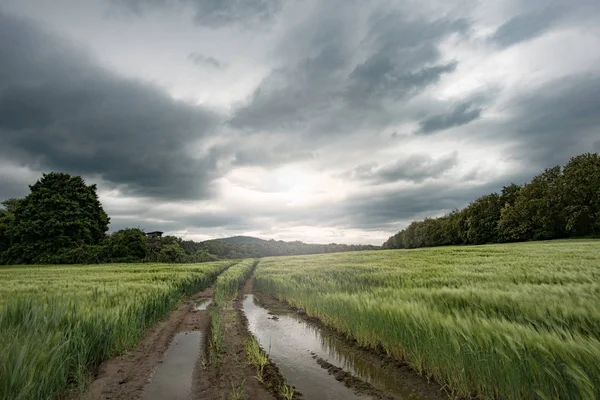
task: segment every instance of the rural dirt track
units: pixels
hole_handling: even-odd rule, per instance
[[[204,361],[209,352],[210,318],[208,311],[196,311],[195,305],[198,300],[214,296],[212,287],[196,294],[183,302],[162,321],[152,328],[135,348],[122,355],[110,359],[101,364],[96,377],[86,393],[73,395],[69,399],[119,400],[142,399],[148,397],[147,388],[157,367],[162,363],[174,337],[181,332],[202,331],[204,339],[194,368],[189,399],[228,399],[233,387],[243,385],[244,399],[261,400],[276,400],[282,396],[275,390],[285,383],[285,379],[275,364],[269,362],[264,371],[264,380],[271,389],[268,389],[255,378],[257,372],[246,360],[243,339],[249,336],[248,322],[243,312],[242,302],[245,295],[254,293],[265,307],[274,311],[292,312],[329,335],[338,337],[353,354],[374,365],[390,376],[403,382],[411,392],[411,396],[399,396],[384,392],[315,356],[316,362],[331,375],[355,392],[373,399],[388,400],[411,398],[437,400],[448,398],[439,386],[420,377],[406,365],[387,357],[384,353],[361,348],[335,331],[328,328],[315,319],[272,297],[253,290],[252,277],[242,288],[237,299],[222,307],[221,317],[224,351],[219,369],[212,363]]]
[[[114,357],[102,363],[99,367],[97,375],[86,393],[73,395],[70,399],[100,399],[123,400],[140,399],[156,368],[162,361],[175,335],[180,332],[201,331],[207,338],[210,330],[210,319],[208,311],[195,311],[195,302],[201,299],[213,297],[213,287],[194,295],[182,303],[163,320],[150,330],[135,348],[120,356]],[[190,399],[226,399],[232,388],[232,383],[237,386],[243,381],[244,392],[248,399],[271,400],[276,398],[254,378],[256,371],[246,363],[242,339],[249,335],[236,307],[223,311],[222,321],[225,330],[224,345],[228,351],[223,356],[220,370],[216,371],[212,366],[205,367],[202,362],[209,340],[205,340],[194,369]]]
[[[213,291],[212,287],[192,296],[189,300],[182,303],[162,321],[152,328],[149,332],[138,344],[135,348],[122,355],[109,359],[101,364],[96,377],[86,394],[76,398],[93,399],[135,399],[140,398],[155,368],[161,361],[173,338],[178,332],[193,331],[207,331],[210,323],[210,319],[206,311],[196,312],[194,308],[194,301],[213,296]]]

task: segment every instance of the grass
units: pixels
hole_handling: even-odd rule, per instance
[[[222,307],[236,296],[240,287],[244,284],[256,266],[257,261],[250,259],[246,259],[230,267],[217,278],[215,282],[214,297],[214,303],[209,307],[209,311],[211,318],[210,340],[211,358],[218,370],[221,365],[221,358],[224,351],[222,325],[221,321],[222,311]]]
[[[293,387],[291,385],[283,384],[280,388],[279,393],[281,397],[285,400],[292,400],[294,397],[295,391]]]
[[[257,373],[256,378],[259,382],[264,383],[264,375],[263,377],[264,368],[267,364],[269,360],[267,354],[261,349],[259,344],[253,335],[248,336],[250,337],[245,338],[243,342],[246,355],[248,360],[256,369]]]
[[[243,286],[252,273],[258,262],[257,260],[250,259],[246,259],[230,268],[222,274],[220,275],[215,284],[215,289],[214,298],[215,304],[219,305],[233,299],[237,295],[239,288]]]
[[[244,388],[245,379],[244,378],[238,386],[236,386],[232,381],[231,384],[231,390],[228,396],[228,400],[240,400],[244,399],[245,395]]]
[[[565,240],[560,241],[371,252],[271,258],[262,260],[255,272],[255,285],[261,290],[275,295],[355,339],[363,346],[384,349],[389,355],[408,362],[418,372],[434,379],[448,387],[453,396],[505,399],[600,399],[600,240]]]
[[[24,266],[0,268],[0,398],[13,399],[55,399],[69,388],[83,389],[90,380],[93,369],[102,361],[135,345],[148,328],[169,312],[183,297],[204,289],[212,284],[217,276],[233,263],[233,261],[185,265],[137,264],[119,264],[84,266]]]
[[[210,336],[210,353],[212,357],[212,360],[217,369],[219,369],[221,365],[221,360],[222,354],[224,350],[223,339],[223,335],[221,321],[221,308],[218,306],[213,306],[208,308],[211,319]]]

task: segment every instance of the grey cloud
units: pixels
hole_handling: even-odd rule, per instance
[[[246,217],[234,212],[206,213],[202,213],[194,215],[180,215],[173,217],[169,216],[166,219],[162,212],[154,213],[139,213],[133,211],[125,215],[123,214],[111,214],[111,231],[116,231],[128,227],[139,227],[147,231],[158,230],[165,232],[170,232],[187,229],[192,230],[214,229],[216,228],[225,230],[242,229],[249,227],[253,227]]]
[[[211,56],[207,56],[197,52],[193,52],[188,55],[188,60],[196,65],[203,66],[209,66],[218,69],[226,68],[226,64],[219,60]]]
[[[472,186],[464,185],[457,185],[453,182],[448,183],[438,182],[400,190],[392,188],[374,193],[362,193],[352,198],[348,199],[342,207],[342,212],[351,218],[348,222],[353,227],[365,229],[375,229],[385,227],[396,232],[413,220],[421,219],[428,216],[439,216],[453,209],[460,209],[464,207],[471,201],[480,196],[494,192],[498,192],[502,187],[512,182],[523,183],[532,177],[528,174],[520,174],[516,176],[508,177],[481,185]]]
[[[512,18],[499,27],[489,40],[503,47],[507,47],[536,37],[548,31],[564,14],[567,10],[566,7],[556,6],[548,6],[534,11],[522,14]]]
[[[439,114],[430,116],[418,122],[420,127],[417,133],[424,134],[428,134],[467,124],[481,117],[482,108],[473,107],[473,103],[468,102],[457,105],[450,113],[444,114]]]
[[[600,3],[596,0],[554,0],[550,2],[546,0],[532,0],[515,4],[521,10],[518,14],[501,25],[489,39],[493,43],[503,48],[533,39],[561,26],[579,29],[597,26],[597,21],[600,14]]]
[[[230,25],[255,26],[269,22],[281,11],[283,0],[108,0],[113,10],[123,11],[140,16],[147,12],[157,9],[162,10],[168,7],[191,7],[194,11],[194,20],[197,24],[213,28],[218,28]]]
[[[414,154],[398,160],[394,163],[382,166],[374,164],[360,166],[355,169],[350,176],[353,179],[372,181],[378,183],[387,183],[401,181],[405,181],[422,182],[429,178],[436,178],[457,165],[458,161],[458,157],[457,153],[453,153],[436,159],[424,154]]]
[[[232,164],[236,166],[254,166],[271,167],[288,163],[302,161],[311,160],[317,157],[315,153],[308,151],[290,149],[286,146],[276,146],[272,148],[267,149],[263,148],[247,148],[240,150],[235,153],[235,157]]]
[[[131,193],[151,196],[185,198],[210,196],[210,181],[216,169],[218,154],[214,151],[205,151],[203,156],[191,154],[189,148],[217,126],[219,119],[212,112],[174,100],[160,89],[143,82],[119,77],[96,65],[93,59],[59,39],[36,29],[29,22],[14,19],[0,12],[0,156],[39,171],[58,170],[91,176],[96,176]]]
[[[406,101],[440,79],[442,75],[451,73],[457,66],[456,61],[442,61],[438,48],[439,42],[450,34],[464,31],[468,25],[465,21],[442,18],[434,21],[414,20],[399,12],[377,13],[366,21],[366,33],[360,37],[355,33],[362,22],[358,20],[351,22],[325,19],[318,8],[315,17],[295,35],[309,35],[311,51],[302,57],[286,56],[287,61],[281,66],[274,69],[261,83],[246,103],[237,109],[230,122],[234,127],[250,130],[283,130],[290,129],[315,133],[311,136],[323,138],[323,134],[348,133],[363,128],[370,129],[383,127],[398,117],[399,102]],[[367,13],[362,8],[362,3],[345,4],[346,9],[357,7],[356,14]],[[291,46],[298,38],[293,35],[285,39]]]
[[[515,98],[509,105],[514,112],[514,118],[495,128],[491,133],[509,139],[515,140],[516,144],[510,153],[513,157],[527,160],[533,166],[548,166],[565,163],[572,156],[589,150],[600,133],[600,75],[590,75],[586,74],[561,78],[548,82],[536,91],[521,95]]]

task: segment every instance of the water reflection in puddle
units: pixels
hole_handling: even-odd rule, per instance
[[[267,310],[257,305],[254,301],[253,295],[248,295],[243,301],[243,308],[247,318],[250,331],[255,335],[261,346],[270,356],[289,383],[293,385],[308,399],[321,400],[367,399],[371,397],[356,395],[353,391],[339,382],[324,369],[319,366],[311,354],[311,352],[325,358],[328,355],[323,352],[319,337],[313,328],[290,317],[282,314],[278,319],[272,319]]]
[[[253,295],[249,295],[244,300],[243,307],[247,317],[250,331],[254,334],[261,345],[270,355],[288,381],[295,386],[309,399],[352,399],[369,398],[358,396],[332,377],[327,371],[319,366],[314,358],[313,354],[365,381],[378,389],[395,395],[400,398],[422,399],[402,384],[399,377],[368,361],[337,337],[328,334],[317,327],[306,322],[294,314],[278,314],[276,319],[257,303]]]
[[[190,395],[192,383],[192,376],[197,359],[200,353],[200,348],[203,337],[202,332],[196,331],[178,333],[174,338],[167,352],[164,360],[157,368],[150,383],[146,386],[142,398],[145,400],[162,400],[166,399],[179,400],[187,400]]]
[[[195,310],[198,311],[202,311],[207,309],[210,304],[212,304],[212,298],[203,298],[196,301],[195,302]]]

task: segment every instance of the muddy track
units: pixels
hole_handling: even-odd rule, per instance
[[[247,361],[243,342],[251,335],[243,304],[245,296],[253,294],[275,319],[275,315],[293,315],[318,329],[325,335],[336,338],[337,343],[367,364],[374,366],[390,379],[400,381],[408,390],[407,395],[389,392],[376,387],[312,352],[314,361],[338,381],[356,393],[372,399],[387,400],[413,398],[431,400],[439,400],[448,398],[440,386],[419,376],[407,365],[387,356],[381,351],[376,351],[358,346],[355,341],[324,325],[317,319],[309,317],[303,312],[273,297],[253,290],[253,277],[250,277],[235,300],[221,306],[221,327],[223,346],[217,363],[211,356],[210,339],[210,310],[196,311],[196,305],[204,299],[212,298],[214,289],[210,288],[185,300],[163,320],[154,326],[135,348],[121,355],[103,362],[98,369],[97,375],[86,393],[80,394],[74,393],[69,399],[155,399],[158,393],[147,393],[153,390],[152,385],[160,384],[160,372],[168,365],[172,343],[176,345],[183,334],[190,333],[204,337],[194,347],[198,352],[191,378],[184,378],[189,386],[183,391],[190,395],[176,398],[223,400],[231,398],[266,400],[276,400],[283,399],[280,389],[287,381],[276,365],[270,359],[263,372],[263,383],[259,382],[255,368]],[[169,378],[172,389],[182,387]],[[297,390],[293,399],[304,398]],[[168,385],[161,388],[171,392]],[[190,364],[184,370],[190,372]],[[188,353],[186,358],[195,357]],[[235,391],[239,397],[234,397]]]
[[[213,361],[198,365],[195,370],[192,393],[192,399],[207,399],[224,400],[230,397],[235,388],[240,388],[243,392],[242,398],[255,400],[276,400],[275,396],[255,378],[257,372],[247,361],[242,340],[250,335],[244,323],[243,316],[239,310],[236,300],[221,307],[221,320],[223,336],[223,351],[220,355],[220,362],[217,366]],[[204,354],[209,354],[210,350],[209,340],[205,340]],[[211,335],[207,329],[207,338]],[[204,359],[210,360],[211,356]]]
[[[342,345],[344,352],[349,352],[366,363],[375,367],[383,374],[394,381],[401,382],[404,389],[402,394],[394,394],[376,388],[372,385],[316,355],[312,354],[314,360],[333,377],[357,393],[376,399],[397,399],[414,398],[430,400],[447,400],[449,396],[442,386],[419,375],[407,364],[389,356],[381,349],[372,349],[359,346],[356,341],[325,325],[319,319],[308,316],[305,312],[262,292],[255,290],[252,292],[261,305],[267,309],[274,315],[293,315],[310,325],[327,336],[335,339],[338,346]]]
[[[279,388],[287,383],[285,378],[274,363],[270,359],[264,369],[263,374],[266,387],[276,399],[284,399],[281,395],[278,389]],[[248,321],[243,311],[243,300],[246,295],[253,293],[253,276],[251,276],[240,290],[240,292],[234,304],[241,325],[240,328],[242,330],[244,337],[250,337],[251,335],[248,326]],[[302,398],[302,394],[295,389],[294,399],[298,399]]]
[[[163,320],[150,329],[148,333],[134,348],[122,355],[107,360],[100,365],[96,377],[85,394],[74,394],[71,398],[96,399],[120,399],[127,400],[140,398],[156,367],[161,362],[175,335],[180,332],[193,331],[206,331],[210,323],[210,318],[206,312],[195,312],[194,303],[200,299],[212,297],[213,291],[212,287],[192,296],[182,303]]]
[[[164,361],[168,352],[178,333],[199,331],[203,333],[203,338],[193,370],[190,399],[229,399],[235,388],[241,388],[243,399],[274,400],[279,398],[277,388],[285,381],[275,365],[271,363],[265,367],[263,385],[255,378],[257,372],[247,361],[242,340],[250,336],[239,298],[221,308],[221,319],[223,338],[223,350],[219,365],[209,362],[210,315],[208,310],[196,311],[196,305],[204,299],[211,299],[213,295],[212,287],[190,297],[183,302],[163,320],[150,329],[147,334],[135,347],[124,354],[108,359],[99,366],[95,378],[85,393],[71,393],[70,399],[105,399],[124,400],[148,398],[154,374]],[[252,289],[247,283],[241,293]]]

